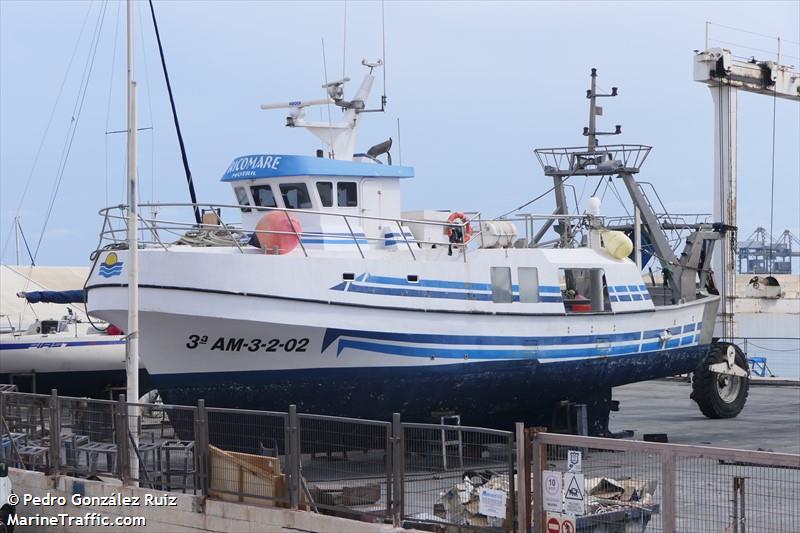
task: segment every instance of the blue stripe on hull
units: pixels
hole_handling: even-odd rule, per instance
[[[59,347],[74,347],[97,346],[125,344],[126,340],[116,340],[110,341],[106,340],[96,341],[79,341],[75,342],[68,339],[66,340],[57,340],[36,342],[14,343],[6,343],[0,344],[0,351],[5,350],[30,349],[38,348]]]
[[[421,347],[375,343],[345,339],[340,341],[337,351],[337,355],[341,354],[344,349],[349,348],[378,353],[416,357],[456,359],[528,359],[537,358],[542,359],[584,357],[588,355],[594,357],[606,355],[622,355],[640,352],[638,344],[602,348],[548,349],[510,350],[506,349],[488,350],[484,349],[444,348],[438,346],[430,347]]]
[[[708,349],[706,345],[642,354],[542,364],[536,359],[478,362],[427,366],[311,369],[210,373],[155,374],[152,379],[166,403],[193,405],[202,397],[211,406],[285,411],[290,404],[296,404],[300,412],[389,420],[393,412],[400,412],[406,421],[431,421],[433,411],[452,411],[461,415],[463,424],[508,429],[517,421],[531,425],[549,425],[553,404],[562,398],[595,405],[597,399],[608,395],[611,387],[692,371],[705,357]]]
[[[451,345],[500,346],[522,346],[529,347],[571,345],[633,341],[640,340],[641,332],[635,332],[583,335],[522,337],[518,336],[496,336],[393,333],[335,329],[331,328],[326,330],[321,349],[322,353],[335,341],[341,337],[354,337],[361,339],[427,344]],[[655,331],[653,336],[657,337],[663,330]],[[648,331],[643,338],[648,338]],[[661,348],[657,345],[655,349]],[[584,349],[582,354],[586,354]]]

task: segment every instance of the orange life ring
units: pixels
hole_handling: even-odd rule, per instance
[[[447,219],[448,224],[452,223],[457,220],[460,220],[462,225],[465,224],[465,235],[462,236],[462,243],[468,241],[472,233],[472,229],[469,220],[464,213],[458,212],[453,212]],[[451,238],[453,233],[453,227],[448,227],[447,232],[449,238]]]

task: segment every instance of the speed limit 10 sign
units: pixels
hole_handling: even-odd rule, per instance
[[[542,503],[544,511],[551,511],[559,513],[563,511],[562,494],[562,473],[558,471],[543,470],[542,475]]]

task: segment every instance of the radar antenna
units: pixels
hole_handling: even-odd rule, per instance
[[[351,100],[344,100],[344,85],[351,80],[347,77],[324,84],[322,88],[326,89],[328,98],[308,100],[295,100],[287,102],[260,105],[261,110],[282,109],[291,109],[286,119],[286,127],[304,127],[326,144],[329,149],[328,157],[344,160],[352,160],[359,115],[364,112],[383,111],[386,98],[382,96],[382,105],[380,109],[368,110],[365,104],[371,90],[374,80],[373,69],[384,65],[381,59],[372,62],[363,59],[362,64],[369,68],[369,72],[365,75],[359,88]],[[328,105],[332,103],[346,111],[339,122],[308,121],[305,117],[305,107]]]

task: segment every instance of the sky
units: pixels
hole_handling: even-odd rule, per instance
[[[619,123],[624,133],[611,141],[654,146],[640,177],[653,184],[672,213],[711,213],[713,192],[714,116],[710,90],[692,79],[693,50],[704,48],[706,21],[710,21],[711,45],[723,43],[738,55],[773,59],[778,41],[761,35],[782,36],[784,62],[800,66],[800,2],[385,2],[385,57],[383,47],[380,2],[197,2],[186,0],[154,2],[189,161],[201,202],[234,203],[231,187],[218,181],[233,158],[254,153],[313,154],[319,143],[306,131],[286,129],[283,111],[259,111],[260,103],[323,97],[322,83],[348,74],[353,80],[348,89],[354,91],[364,72],[360,59],[386,59],[387,112],[363,117],[359,131],[357,152],[393,136],[395,161],[415,167],[416,177],[403,183],[403,209],[451,209],[499,216],[551,187],[534,157],[533,148],[584,145],[590,68],[598,68],[600,89],[619,87],[619,97],[605,100],[598,128],[609,131]],[[13,219],[17,216],[38,265],[87,265],[101,226],[100,208],[125,202],[125,135],[111,132],[126,129],[125,5],[117,2],[49,2],[0,0],[0,243],[3,263],[16,263]],[[774,234],[787,229],[800,236],[800,104],[740,92],[738,123],[739,228],[742,239],[760,225],[769,229],[775,107]],[[189,202],[187,190],[147,3],[136,2],[134,73],[138,83],[139,169],[142,201]],[[582,205],[597,183],[572,179]],[[603,214],[623,212],[610,190],[604,197]],[[540,213],[553,211],[550,195],[525,210]],[[372,104],[378,105],[384,82],[380,78],[373,89]],[[188,209],[174,215],[189,218]]]

